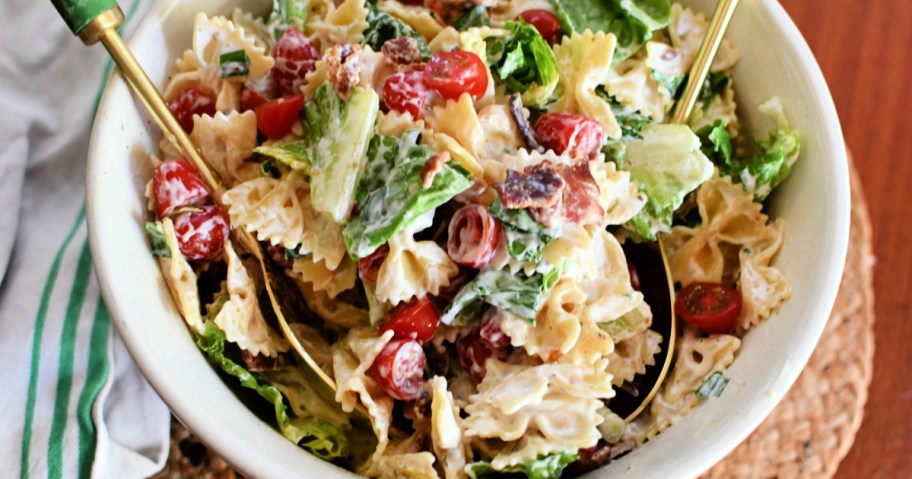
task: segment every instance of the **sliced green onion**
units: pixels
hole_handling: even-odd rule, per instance
[[[730,380],[720,371],[716,371],[706,378],[695,392],[700,401],[705,401],[713,397],[719,397],[724,391]]]
[[[244,49],[234,51],[225,53],[222,53],[219,57],[219,62],[221,69],[221,77],[224,78],[240,76],[246,76],[249,71],[249,60]]]

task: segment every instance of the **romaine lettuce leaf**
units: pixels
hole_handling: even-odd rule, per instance
[[[153,256],[171,258],[171,252],[165,239],[162,224],[159,220],[154,222],[145,222],[144,227],[150,238],[150,244]]]
[[[305,146],[302,151],[307,162],[311,165],[311,201],[316,210],[325,213],[339,224],[348,218],[358,181],[365,164],[365,155],[374,129],[374,125],[379,109],[379,97],[372,89],[354,88],[347,101],[342,99],[328,82],[319,86],[302,111]]]
[[[697,135],[701,142],[701,151],[725,174],[735,166],[732,163],[733,148],[730,135],[727,128],[721,119],[717,119],[712,125],[707,125],[697,131]]]
[[[279,142],[268,140],[261,145],[254,148],[253,152],[269,157],[295,170],[302,171],[309,175],[312,164],[312,155],[308,140],[297,140],[289,142]]]
[[[266,24],[271,28],[276,39],[280,38],[288,28],[293,28],[299,31],[304,31],[308,15],[309,0],[273,0],[273,8]]]
[[[550,0],[567,35],[573,31],[583,32],[588,29],[594,32],[601,31],[614,34],[618,40],[612,63],[616,64],[628,58],[641,49],[652,36],[652,31],[666,26],[670,20],[670,0]]]
[[[402,21],[380,8],[370,0],[367,4],[368,11],[366,19],[368,27],[364,32],[364,38],[362,45],[370,46],[375,52],[379,52],[385,42],[391,39],[407,36],[415,39],[418,43],[422,59],[426,60],[430,59],[431,55],[428,45],[423,36]]]
[[[637,138],[642,138],[640,132],[645,124],[652,123],[652,119],[647,116],[643,115],[624,106],[614,97],[609,94],[605,87],[600,85],[595,90],[597,95],[602,99],[608,103],[617,122],[621,129],[622,135],[622,140],[627,141]]]
[[[556,284],[560,277],[560,268],[554,268],[545,274],[537,273],[527,277],[522,273],[515,275],[506,270],[490,270],[481,272],[478,276],[460,290],[449,307],[440,319],[444,324],[453,324],[461,311],[473,305],[477,301],[481,301],[505,311],[534,324],[538,309],[550,290]]]
[[[579,458],[579,453],[561,452],[541,457],[523,462],[521,465],[511,466],[501,470],[494,470],[490,463],[485,461],[471,463],[466,466],[466,472],[471,479],[481,479],[497,477],[501,477],[506,474],[524,474],[530,479],[559,479],[565,467]]]
[[[457,30],[461,32],[473,27],[490,26],[491,20],[486,7],[479,5],[468,10],[455,20],[452,26]]]
[[[316,417],[300,418],[290,416],[283,396],[280,391],[226,356],[224,351],[226,339],[224,332],[210,320],[206,320],[202,334],[197,335],[196,342],[200,349],[207,353],[211,361],[227,374],[238,379],[242,386],[254,390],[262,397],[273,404],[278,426],[282,434],[289,440],[325,460],[332,460],[349,455],[349,445],[347,437],[337,428],[331,424]]]
[[[426,188],[422,186],[421,172],[433,153],[426,145],[418,145],[420,134],[412,129],[399,137],[377,135],[371,140],[367,155],[367,167],[358,187],[356,199],[358,204],[356,216],[342,230],[349,254],[356,259],[365,257],[389,240],[394,233],[409,225],[419,217],[451,199],[455,195],[469,188],[473,183],[472,176],[456,163],[448,162],[435,174],[431,185]]]
[[[655,241],[657,232],[669,232],[673,213],[682,203],[685,195],[711,177],[713,173],[713,165],[700,150],[700,141],[687,125],[646,124],[640,132],[643,138],[632,140],[626,144],[626,156],[622,163],[622,169],[629,171],[632,179],[640,183],[640,189],[647,197],[647,202],[644,208],[625,226],[639,234],[642,238]]]
[[[503,231],[506,235],[508,250],[511,256],[521,261],[540,263],[543,249],[550,241],[559,236],[559,231],[548,229],[533,218],[526,209],[505,209],[499,196],[490,207],[490,213],[500,221]]]
[[[495,78],[504,83],[508,92],[521,92],[524,105],[535,107],[542,107],[548,102],[558,82],[559,76],[553,51],[535,27],[520,19],[516,22],[506,22],[503,27],[509,34],[505,37],[493,37],[486,39],[487,45],[486,51],[488,64]]]

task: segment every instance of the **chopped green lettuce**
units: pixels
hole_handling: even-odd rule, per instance
[[[666,75],[654,69],[650,68],[650,72],[655,80],[669,91],[673,99],[677,100],[683,92],[681,89],[688,75]]]
[[[225,355],[225,347],[226,337],[224,332],[210,320],[206,320],[203,331],[196,338],[197,344],[222,371],[238,379],[242,386],[255,391],[262,397],[273,404],[277,423],[281,433],[289,440],[325,460],[332,460],[345,457],[349,454],[348,439],[338,428],[323,420],[315,417],[301,418],[289,416],[283,394],[280,391]]]
[[[267,21],[268,26],[273,30],[274,38],[279,39],[289,27],[300,31],[304,31],[308,16],[309,0],[273,0],[273,9]]]
[[[775,125],[766,138],[759,138],[754,141],[760,149],[760,153],[741,159],[733,159],[733,149],[729,132],[721,120],[717,120],[714,124],[703,127],[697,133],[702,143],[702,150],[716,165],[722,174],[729,176],[737,183],[741,183],[747,191],[752,192],[756,201],[762,201],[780,184],[790,175],[792,168],[800,153],[800,137],[797,131],[791,129],[778,100],[775,99],[761,106],[761,111],[771,118]]]
[[[509,21],[504,24],[504,28],[509,34],[502,37],[498,36],[487,38],[486,60],[495,78],[504,83],[508,92],[521,92],[523,104],[532,107],[543,107],[550,99],[559,79],[555,57],[553,51],[535,27],[521,20],[516,22]]]
[[[391,15],[379,7],[373,2],[367,2],[368,13],[366,19],[368,27],[364,32],[364,38],[361,45],[370,46],[372,50],[379,52],[386,41],[405,36],[414,38],[418,43],[422,59],[426,60],[430,59],[431,55],[428,45],[423,36],[399,19]]]
[[[510,313],[534,324],[537,313],[541,303],[560,278],[560,268],[554,268],[547,273],[536,273],[528,277],[521,273],[514,275],[506,270],[490,270],[481,272],[478,276],[460,290],[440,320],[446,324],[453,324],[461,311],[480,301]]]
[[[701,88],[699,99],[702,101],[707,101],[718,95],[722,95],[730,80],[729,76],[724,72],[713,72],[708,74]]]
[[[713,165],[700,150],[700,141],[687,125],[646,124],[640,132],[643,138],[632,140],[626,144],[626,156],[623,161],[622,169],[629,171],[632,179],[640,183],[640,189],[647,197],[646,205],[626,226],[645,239],[655,241],[657,232],[670,232],[673,213],[682,203],[685,196],[713,175]]]
[[[478,5],[468,10],[455,20],[452,26],[457,30],[461,32],[473,27],[490,26],[491,20],[486,7]]]
[[[303,122],[306,161],[311,165],[311,199],[314,209],[326,214],[339,224],[346,220],[351,209],[356,188],[365,164],[365,155],[374,129],[374,125],[379,109],[379,97],[372,89],[354,88],[347,101],[342,99],[328,82],[318,86],[313,98],[308,100],[302,114],[305,118]]]
[[[151,249],[154,256],[171,258],[171,253],[164,236],[163,227],[161,221],[156,221],[154,222],[145,222],[144,227],[150,238]]]
[[[266,159],[260,163],[261,170],[264,175],[271,178],[276,179],[281,178],[281,172],[275,162],[271,159]]]
[[[309,174],[312,166],[312,154],[309,141],[305,139],[286,142],[267,141],[261,145],[254,148],[253,152],[269,157],[278,162],[298,171],[302,171]]]
[[[645,124],[652,123],[652,119],[647,116],[643,115],[624,106],[614,97],[609,94],[605,87],[600,85],[596,89],[596,94],[609,104],[615,118],[621,129],[622,136],[622,140],[627,141],[637,138],[642,138],[640,132]]]
[[[565,467],[579,458],[579,454],[575,452],[561,452],[555,454],[543,456],[526,461],[521,464],[507,467],[501,470],[495,470],[489,462],[480,461],[468,464],[465,469],[468,476],[473,479],[482,479],[498,477],[508,474],[523,474],[530,479],[559,479]]]
[[[431,185],[426,188],[422,186],[421,171],[434,153],[428,146],[418,144],[420,135],[417,131],[411,130],[399,137],[377,135],[371,140],[367,153],[367,167],[358,187],[356,199],[358,206],[356,215],[342,230],[349,254],[356,259],[365,257],[389,240],[393,234],[414,222],[418,218],[448,201],[457,194],[469,188],[473,183],[471,175],[457,164],[448,161],[434,176]]]
[[[617,45],[612,62],[616,64],[628,58],[641,49],[652,36],[652,31],[666,27],[670,20],[671,5],[669,0],[550,0],[566,34],[575,31],[582,32],[588,29],[594,32],[600,31],[614,34],[617,39]]]
[[[550,241],[559,236],[559,231],[548,229],[533,218],[526,209],[505,209],[499,196],[492,204],[489,212],[500,221],[503,231],[506,235],[508,250],[511,256],[521,261],[540,263],[543,249]]]
[[[724,391],[730,381],[721,371],[717,371],[709,375],[694,392],[701,401],[705,401],[713,397],[719,397]]]

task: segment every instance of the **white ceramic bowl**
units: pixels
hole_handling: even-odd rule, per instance
[[[794,289],[794,295],[778,314],[748,334],[729,374],[732,380],[724,395],[697,409],[658,438],[600,470],[590,473],[590,477],[685,478],[696,476],[716,463],[761,423],[793,383],[814,349],[834,302],[847,248],[850,202],[846,155],[838,118],[825,81],[809,49],[789,17],[775,0],[742,1],[728,35],[744,56],[734,73],[740,115],[749,134],[759,104],[775,94],[782,98],[791,123],[802,134],[802,155],[791,177],[774,196],[773,215],[787,220],[787,237],[776,262]],[[146,377],[180,420],[240,470],[257,477],[348,477],[352,474],[319,460],[285,440],[272,425],[259,419],[232,393],[197,349],[171,300],[142,230],[144,183],[149,176],[144,153],[155,149],[160,133],[118,75],[104,92],[91,140],[88,174],[88,223],[92,253],[105,300],[121,336]],[[273,2],[266,0],[159,0],[128,43],[155,83],[163,87],[176,59],[191,43],[192,19],[196,11],[225,15],[237,4],[263,14]],[[708,13],[715,1],[693,0],[682,2]]]

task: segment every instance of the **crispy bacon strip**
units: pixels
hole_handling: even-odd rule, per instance
[[[343,98],[347,98],[352,89],[358,84],[361,67],[360,58],[361,46],[357,44],[340,43],[333,46],[328,55],[327,62],[328,79],[335,89]]]
[[[507,208],[547,208],[552,206],[560,200],[565,183],[560,174],[548,160],[527,169],[525,173],[520,173],[514,170],[508,170],[506,180],[502,183],[495,185],[494,189],[500,194],[503,204]]]
[[[404,36],[388,40],[381,46],[381,51],[387,61],[395,65],[409,65],[421,62],[421,53],[417,39],[408,36]]]
[[[450,158],[449,152],[445,151],[444,152],[438,153],[429,158],[422,170],[420,176],[423,188],[428,188],[432,186],[434,177],[443,169],[444,165]]]
[[[517,92],[511,95],[509,99],[509,108],[514,121],[526,146],[531,150],[536,150],[543,153],[544,149],[538,141],[532,128],[525,114],[520,94]]]
[[[258,354],[259,355],[253,355],[245,350],[241,350],[241,357],[250,372],[258,372],[275,371],[291,365],[291,362],[287,355],[281,354],[274,358]]]

